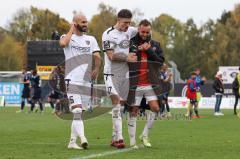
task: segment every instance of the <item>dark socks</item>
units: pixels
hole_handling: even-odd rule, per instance
[[[51,101],[49,102],[52,109],[54,109],[54,103]]]
[[[25,101],[22,101],[21,104],[21,110],[23,110],[25,105]]]

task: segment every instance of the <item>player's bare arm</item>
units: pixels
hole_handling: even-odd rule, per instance
[[[123,53],[114,53],[114,51],[112,50],[108,50],[106,53],[108,57],[111,61],[127,62],[135,62],[137,61],[137,57],[135,53],[130,53],[127,55]]]
[[[62,48],[64,48],[64,47],[68,46],[69,43],[71,39],[71,37],[75,29],[75,26],[73,22],[71,25],[71,27],[69,31],[64,37],[60,39],[59,43]]]
[[[92,74],[92,79],[96,79],[100,70],[102,61],[101,62],[101,57],[99,52],[95,52],[93,55],[94,61],[94,68]]]

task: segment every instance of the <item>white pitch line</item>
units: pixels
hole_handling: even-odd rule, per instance
[[[69,158],[72,159],[90,159],[100,157],[102,157],[115,154],[127,152],[134,150],[137,150],[144,147],[143,145],[140,145],[138,149],[132,148],[128,148],[120,150],[107,151],[102,153],[94,154],[86,156],[81,157]]]

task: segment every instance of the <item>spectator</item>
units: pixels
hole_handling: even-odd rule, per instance
[[[237,115],[237,111],[236,111],[238,103],[238,99],[240,98],[240,90],[239,86],[240,80],[240,73],[238,73],[232,84],[233,93],[235,96],[234,112],[234,115]],[[239,66],[239,70],[240,72],[240,68]]]
[[[217,116],[222,116],[225,114],[221,113],[220,108],[221,103],[223,94],[224,93],[224,89],[222,77],[222,72],[220,71],[218,71],[215,77],[215,80],[213,84],[213,89],[215,90],[216,102],[215,107],[215,111],[214,115]]]

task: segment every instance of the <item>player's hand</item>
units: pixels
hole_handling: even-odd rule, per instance
[[[151,46],[149,43],[145,42],[145,43],[139,46],[138,45],[138,49],[141,51],[145,51],[148,50]]]
[[[97,77],[99,72],[99,69],[97,68],[93,70],[91,76],[91,77],[94,81]]]
[[[72,33],[76,30],[75,24],[76,25],[75,23],[71,23],[71,26],[69,32],[73,32]]]
[[[135,53],[129,53],[127,58],[127,62],[136,62],[137,61],[137,57]]]

